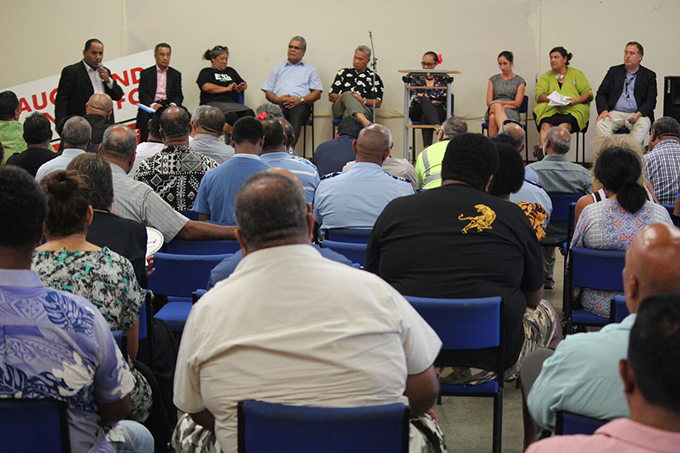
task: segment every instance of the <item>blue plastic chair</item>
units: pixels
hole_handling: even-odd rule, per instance
[[[440,355],[435,362],[435,366],[445,366],[464,367],[470,365],[444,358],[448,353],[456,351],[467,351],[495,349],[497,365],[496,370],[497,379],[477,385],[440,385],[440,394],[448,396],[483,397],[490,397],[494,398],[493,433],[493,452],[500,452],[502,448],[503,385],[505,372],[504,351],[504,305],[500,297],[494,297],[474,299],[439,299],[405,296],[424,320],[429,324],[438,335],[443,343]]]
[[[559,411],[556,415],[556,419],[555,434],[560,435],[578,435],[576,434],[590,435],[594,434],[597,429],[611,420],[606,420],[598,419],[565,411]]]
[[[67,416],[67,403],[47,398],[45,399],[0,399],[0,428],[1,450],[7,452],[71,452],[70,437]]]
[[[342,120],[343,119],[339,119],[333,118],[332,121],[332,138],[330,139],[335,139],[335,135],[337,126],[339,125]]]
[[[409,410],[401,403],[376,406],[341,408],[332,408],[291,406],[255,401],[245,401],[238,404],[238,453],[249,453],[283,451],[302,453],[340,453],[348,452],[357,453],[380,452],[385,453],[408,452],[409,422]]]
[[[529,159],[528,148],[528,97],[529,96],[525,95],[522,103],[518,111],[520,115],[524,113],[524,124],[522,125],[525,131],[525,160],[527,163]],[[489,135],[489,123],[484,121],[481,125],[483,135]]]
[[[195,304],[201,297],[207,293],[207,290],[205,289],[197,289],[197,290],[193,292],[192,299],[192,303]]]
[[[669,215],[674,215],[675,205],[669,204],[663,204],[660,206],[662,206],[668,211]]]
[[[623,321],[630,313],[626,304],[626,300],[625,296],[621,295],[616,295],[610,306],[610,323],[619,323]]]
[[[325,239],[339,242],[352,243],[360,243],[367,244],[370,235],[373,229],[360,229],[338,228],[335,229],[331,229],[325,230]]]
[[[194,241],[174,239],[166,244],[165,253],[185,255],[208,255],[231,254],[235,253],[241,248],[237,240],[208,240]]]
[[[547,193],[551,200],[553,207],[548,227],[549,229],[551,224],[554,226],[559,223],[567,224],[568,232],[573,221],[573,211],[570,206],[573,202],[575,208],[576,203],[583,195],[583,193],[565,193],[549,192]],[[554,247],[563,247],[565,242],[569,241],[569,234],[563,235],[558,235],[550,234],[541,241],[541,246]]]
[[[164,253],[156,253],[154,260],[155,272],[149,277],[148,289],[158,295],[169,296],[168,302],[156,313],[155,317],[166,322],[174,332],[182,332],[192,306],[192,295],[196,288],[205,288],[213,268],[229,255],[183,255]]]
[[[591,249],[580,247],[575,247],[570,250],[569,257],[566,297],[563,304],[567,320],[566,334],[573,333],[573,324],[602,326],[609,323],[611,319],[601,317],[588,312],[583,309],[575,308],[573,301],[573,286],[595,290],[623,292],[623,284],[622,271],[625,264],[625,251]]]
[[[186,217],[190,220],[197,221],[199,220],[199,213],[194,211],[180,211],[180,214],[184,215]]]
[[[361,243],[341,242],[329,240],[325,240],[320,243],[322,248],[328,248],[347,257],[352,262],[364,266],[365,264],[367,245],[366,243]]]

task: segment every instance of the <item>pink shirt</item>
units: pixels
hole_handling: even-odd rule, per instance
[[[156,92],[154,97],[154,101],[158,101],[167,99],[167,74],[168,68],[162,70],[156,65],[157,73],[157,87]]]
[[[647,452],[674,453],[680,451],[680,433],[659,430],[633,421],[626,418],[622,418],[611,421],[599,428],[593,436],[580,435],[558,436],[531,444],[525,453],[534,453],[549,452],[553,453],[568,452],[595,452],[638,453]]]

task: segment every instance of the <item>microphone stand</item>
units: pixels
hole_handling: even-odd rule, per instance
[[[372,117],[372,122],[375,123],[376,121],[376,113],[377,91],[376,86],[377,60],[375,53],[372,35],[372,31],[370,29],[368,32],[371,45],[372,59],[371,64],[373,72],[373,83],[372,90],[376,90],[375,91],[374,103]]]

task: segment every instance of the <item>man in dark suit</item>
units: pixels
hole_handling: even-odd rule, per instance
[[[183,98],[181,79],[181,73],[173,68],[169,67],[171,56],[171,48],[169,44],[165,43],[158,43],[154,49],[154,57],[156,61],[156,65],[145,69],[141,72],[138,92],[140,103],[156,110],[162,106],[166,107],[170,105],[175,106],[182,106]],[[140,137],[142,142],[146,141],[148,136],[148,124],[152,115],[141,109],[138,110],[136,126],[140,133]]]
[[[638,142],[643,142],[654,120],[653,112],[656,105],[657,92],[656,73],[640,65],[645,51],[639,42],[630,42],[625,46],[624,57],[624,64],[611,67],[597,91],[596,102],[598,113],[596,132],[597,137],[608,136],[625,127]]]
[[[89,39],[85,44],[83,52],[83,60],[70,66],[65,67],[62,71],[59,82],[57,95],[55,101],[55,120],[58,129],[68,117],[76,115],[81,116],[85,115],[87,102],[94,93],[106,93],[115,101],[121,100],[124,94],[122,89],[111,76],[111,71],[102,65],[104,49],[102,42],[97,39]],[[114,123],[112,114],[110,122]]]

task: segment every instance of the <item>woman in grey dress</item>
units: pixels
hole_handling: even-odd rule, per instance
[[[485,118],[489,125],[489,135],[496,135],[502,126],[504,121],[508,119],[516,121],[520,121],[519,109],[522,104],[525,94],[526,82],[521,76],[514,74],[513,70],[514,62],[514,57],[511,51],[503,51],[498,56],[498,63],[501,73],[493,76],[489,78],[486,101],[488,107]]]

